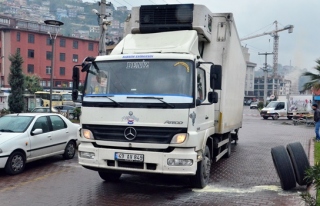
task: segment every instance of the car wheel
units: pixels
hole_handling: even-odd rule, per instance
[[[120,178],[122,174],[120,173],[103,172],[102,172],[100,171],[98,172],[100,177],[105,181],[110,182],[115,182],[119,181]]]
[[[287,119],[290,120],[292,119],[292,116],[287,116]]]
[[[210,176],[211,164],[211,162],[210,151],[208,146],[206,146],[203,155],[203,159],[197,163],[197,170],[195,175],[191,177],[190,176],[190,180],[192,187],[197,188],[203,188],[208,184]]]
[[[277,173],[280,179],[281,187],[284,190],[288,190],[294,188],[296,185],[296,180],[293,167],[288,153],[284,146],[276,146],[278,147],[271,148],[271,153],[274,165]]]
[[[263,119],[268,119],[268,117],[263,117]]]
[[[297,183],[302,186],[302,185],[306,185],[309,183],[308,182],[305,178],[305,173],[306,169],[310,168],[309,160],[308,159],[304,149],[303,148],[300,142],[294,142],[296,143],[291,143],[287,145],[287,150],[291,160],[294,170]]]
[[[6,164],[5,168],[5,172],[10,175],[15,175],[23,172],[24,170],[26,161],[25,156],[22,152],[18,151],[14,151],[9,157]]]
[[[72,159],[74,157],[76,150],[76,145],[74,141],[72,139],[71,142],[70,140],[66,146],[65,151],[63,155],[63,158],[66,159]]]

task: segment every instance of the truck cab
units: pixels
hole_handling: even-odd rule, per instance
[[[267,119],[270,117],[274,120],[279,119],[277,118],[287,116],[288,108],[287,102],[279,101],[271,101],[269,104],[260,111],[260,115],[264,118],[262,119]]]

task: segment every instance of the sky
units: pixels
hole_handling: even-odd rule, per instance
[[[319,12],[320,6],[320,0],[229,0],[138,0],[111,0],[110,2],[116,7],[121,6],[125,6],[129,9],[134,6],[161,4],[171,4],[190,3],[206,5],[211,12],[216,13],[223,13],[228,12],[233,13],[238,32],[239,38],[243,38],[268,32],[275,30],[274,20],[278,22],[278,30],[288,25],[294,25],[293,33],[288,33],[288,30],[282,31],[278,33],[279,37],[278,63],[284,66],[289,65],[303,69],[316,72],[312,69],[316,66],[316,61],[320,56],[320,16]],[[256,70],[262,68],[265,61],[265,56],[257,53],[273,52],[273,38],[269,34],[264,36],[253,38],[249,40],[241,41],[241,44],[249,49],[250,57],[250,61],[257,64]],[[273,55],[267,55],[267,63],[273,66]],[[98,0],[84,0],[91,2],[98,2]]]

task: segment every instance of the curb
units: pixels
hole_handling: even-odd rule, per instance
[[[313,139],[314,138],[310,139],[309,144],[309,150],[308,155],[310,166],[314,166],[314,143]],[[313,184],[311,184],[311,185],[307,187],[307,191],[312,197],[316,198],[316,192],[317,192]]]

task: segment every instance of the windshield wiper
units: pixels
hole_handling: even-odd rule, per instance
[[[168,106],[172,107],[170,108],[175,108],[175,105],[172,104],[164,101],[163,98],[157,97],[126,97],[129,99],[156,99],[160,101]]]
[[[116,101],[109,97],[113,97],[115,96],[101,95],[94,95],[90,94],[89,97],[106,97],[107,98],[118,106],[122,107],[123,105],[120,103]]]
[[[0,129],[0,132],[14,132],[14,131],[7,129]]]

